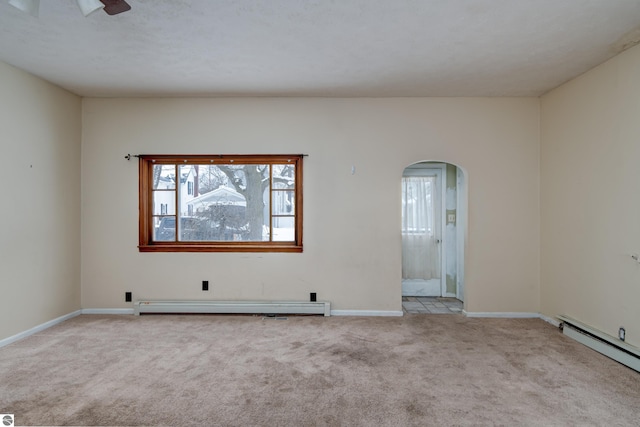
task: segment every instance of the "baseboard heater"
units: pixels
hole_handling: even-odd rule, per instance
[[[312,314],[330,316],[330,303],[326,301],[217,301],[210,300],[194,301],[167,300],[163,301],[159,300],[141,300],[134,303],[134,311],[135,315],[139,315],[143,313],[177,313],[224,314]]]
[[[577,341],[603,354],[608,357],[637,371],[640,372],[640,349],[578,321],[567,316],[562,315],[557,317],[559,317],[564,334]]]

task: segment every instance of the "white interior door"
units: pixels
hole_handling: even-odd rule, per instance
[[[402,181],[402,296],[442,296],[446,285],[442,275],[443,233],[443,205],[442,200],[444,170],[439,167],[415,165],[406,169]]]

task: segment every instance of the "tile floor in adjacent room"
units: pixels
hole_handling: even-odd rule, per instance
[[[402,299],[403,312],[406,314],[462,314],[463,305],[461,301],[454,298],[434,297],[409,297],[403,296]]]

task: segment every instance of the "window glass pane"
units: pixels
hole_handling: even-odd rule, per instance
[[[273,172],[272,179],[274,188],[291,189],[295,189],[295,166],[287,164],[283,165],[278,164],[273,166]]]
[[[154,217],[153,238],[154,241],[175,241],[175,216],[167,216],[163,217]]]
[[[179,226],[179,241],[204,241],[208,240],[208,222],[201,218],[186,216],[181,216]]]
[[[273,191],[273,215],[295,215],[295,208],[294,191]]]
[[[152,179],[153,189],[175,189],[175,165],[159,165],[155,164],[157,165],[153,165],[153,174]]]
[[[285,182],[281,182],[275,181],[273,184],[273,189],[284,189],[282,190],[291,189],[291,190],[295,189],[295,183],[291,182],[289,183]]]
[[[153,215],[175,215],[175,191],[153,191]]]
[[[295,222],[293,217],[273,217],[273,241],[295,241]]]
[[[423,177],[402,177],[402,183],[403,187],[402,194],[402,229],[403,233],[412,233],[427,234],[433,236],[434,231],[433,220],[434,216],[433,211],[435,208],[433,190],[435,188],[436,176],[430,177],[425,176]]]
[[[193,165],[194,171],[194,176],[197,176],[197,184],[194,191],[194,196],[196,196],[210,192],[222,186],[229,186],[229,177],[217,165],[209,163],[210,164],[205,164]]]
[[[223,164],[225,165],[204,164],[200,165],[183,165],[180,170],[185,182],[184,190],[180,192],[181,216],[197,219],[199,224],[193,226],[197,231],[192,230],[180,235],[182,240],[227,241],[260,241],[269,240],[268,180],[269,166],[263,165]],[[194,195],[189,195],[187,182],[194,181]]]
[[[188,164],[186,165],[178,165],[179,177],[178,184],[179,206],[179,212],[181,216],[188,215],[190,202],[195,198],[195,189],[197,180],[196,178],[197,166]]]

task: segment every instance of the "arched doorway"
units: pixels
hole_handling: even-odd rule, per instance
[[[423,297],[452,298],[464,302],[464,254],[467,212],[465,172],[454,164],[430,161],[424,161],[410,165],[404,169],[402,181],[402,299]]]

